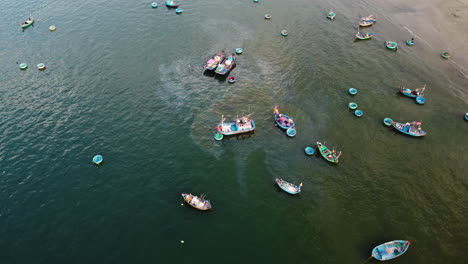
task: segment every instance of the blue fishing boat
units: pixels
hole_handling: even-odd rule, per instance
[[[425,136],[427,133],[421,129],[421,126],[422,122],[415,122],[417,121],[410,123],[404,123],[394,122],[393,120],[392,125],[393,127],[402,133],[412,136],[416,137]]]
[[[225,75],[230,72],[235,65],[236,61],[236,55],[233,53],[222,62],[216,67],[215,73],[222,75]]]
[[[223,49],[222,51],[221,51],[217,53],[208,60],[204,67],[205,70],[215,70],[219,63],[223,62],[224,58],[225,60],[225,54]]]
[[[404,95],[411,98],[424,97],[424,92],[426,88],[426,84],[425,83],[424,87],[419,88],[412,90],[406,87],[400,86],[399,87],[400,92]]]
[[[278,106],[275,106],[274,109],[274,118],[276,125],[285,130],[296,127],[295,126],[295,124],[292,118],[284,114],[280,114],[278,108]]]
[[[249,116],[243,116],[245,117],[237,118],[235,121],[225,122],[225,118],[223,116],[221,121],[216,127],[216,131],[221,134],[226,135],[233,135],[240,134],[253,131],[255,128],[255,124],[253,120],[251,120]]]
[[[167,0],[165,3],[167,7],[172,8],[176,8],[180,6],[180,4],[176,4],[175,2],[171,0]]]
[[[275,181],[278,186],[284,191],[290,194],[294,194],[293,195],[300,193],[298,192],[301,192],[301,188],[303,185],[303,183],[299,183],[301,184],[298,186],[288,182],[282,179],[276,178],[275,177]]]
[[[407,250],[408,249],[411,242],[410,241],[400,240],[394,240],[396,241],[391,241],[377,246],[372,250],[372,254],[371,257],[373,257],[378,260],[383,261],[390,260],[400,256],[404,254]]]

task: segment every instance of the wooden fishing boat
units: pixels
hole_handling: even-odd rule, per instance
[[[293,195],[297,194],[301,192],[301,188],[303,185],[303,183],[299,183],[301,184],[298,186],[288,182],[282,179],[276,178],[275,177],[275,181],[278,186],[284,191],[290,194],[294,194]]]
[[[225,54],[223,49],[222,51],[221,51],[217,53],[208,60],[204,67],[205,70],[215,70],[219,63],[221,63],[225,58]]]
[[[362,21],[371,21],[376,22],[376,17],[375,19],[374,15],[370,15],[366,17],[362,17],[361,20]]]
[[[424,87],[419,88],[412,90],[406,87],[404,87],[400,86],[399,89],[402,94],[408,97],[415,98],[420,97],[424,97],[424,90],[426,89],[426,85],[424,85]]]
[[[397,48],[397,43],[392,41],[386,41],[386,47],[391,50],[396,50]]]
[[[330,10],[331,11],[327,14],[327,18],[330,18],[328,19],[333,20],[335,18],[336,14],[332,11]]]
[[[400,240],[394,240],[396,241],[391,241],[377,246],[372,250],[372,254],[371,257],[373,257],[378,260],[383,261],[390,260],[400,256],[404,254],[407,250],[408,249],[411,242],[410,241]]]
[[[185,202],[194,208],[204,211],[209,210],[212,208],[211,204],[209,200],[204,199],[204,195],[202,195],[199,197],[196,196],[191,194],[185,193],[183,193],[181,194]]]
[[[339,152],[334,151],[336,150],[330,150],[324,145],[320,142],[316,141],[318,149],[323,157],[328,161],[334,163],[338,163],[339,159],[339,158],[341,155],[341,151]]]
[[[285,130],[296,127],[295,126],[295,124],[292,118],[284,114],[279,113],[278,106],[275,106],[274,109],[274,118],[276,125]]]
[[[361,33],[358,31],[359,32],[355,35],[357,39],[364,40],[371,39],[372,37],[373,35],[374,37],[374,33]]]
[[[225,75],[231,71],[234,66],[236,62],[236,55],[233,53],[222,62],[216,67],[215,73],[222,75]]]
[[[372,26],[374,23],[374,21],[370,20],[362,20],[358,22],[359,26],[361,27],[365,27]]]
[[[225,122],[225,118],[222,118],[221,123],[219,123],[216,127],[217,132],[220,133],[224,135],[233,135],[240,134],[253,131],[255,128],[255,124],[253,120],[251,120],[249,116],[243,116],[245,117],[237,118],[235,121]]]
[[[171,0],[167,0],[165,3],[167,7],[172,8],[176,8],[180,6],[180,4],[176,4],[175,2]]]
[[[30,26],[34,23],[34,19],[31,17],[29,18],[24,22],[19,25],[23,28],[26,28]]]
[[[392,124],[393,127],[402,133],[412,136],[416,137],[425,136],[427,133],[421,129],[421,126],[422,122],[417,122],[417,121],[410,123],[409,122],[405,123],[401,123],[393,121]]]
[[[358,39],[362,40],[366,40],[372,38],[372,35],[373,37],[374,33],[360,33],[359,27],[358,26],[358,30],[355,36]]]

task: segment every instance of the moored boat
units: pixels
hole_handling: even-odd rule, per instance
[[[274,109],[274,118],[276,125],[285,130],[296,127],[295,126],[295,124],[292,118],[284,114],[279,113],[278,106],[275,106]]]
[[[406,43],[408,46],[413,46],[414,44],[414,38],[410,39],[412,40],[407,40]]]
[[[355,38],[362,40],[366,40],[372,38],[373,35],[374,37],[374,33],[362,33],[358,32],[355,36],[357,37]]]
[[[34,19],[31,17],[29,17],[26,21],[20,24],[20,25],[22,28],[26,28],[30,26],[34,23]]]
[[[377,246],[372,250],[372,254],[371,257],[373,257],[378,260],[383,261],[390,260],[400,256],[404,254],[407,250],[408,249],[411,242],[410,241],[402,240],[397,240],[388,242],[385,243]]]
[[[331,11],[327,14],[327,18],[330,18],[328,19],[333,20],[335,18],[336,14],[332,11],[330,10]]]
[[[316,141],[318,149],[323,157],[328,161],[334,163],[338,163],[339,159],[339,158],[341,155],[341,151],[337,152],[335,150],[331,150],[329,149],[324,145],[320,142]]]
[[[391,50],[396,50],[397,48],[397,43],[392,41],[386,41],[386,47]]]
[[[216,127],[217,132],[222,134],[225,135],[233,135],[240,134],[253,131],[255,128],[255,124],[253,120],[251,120],[249,116],[243,116],[245,117],[238,118],[234,121],[226,122],[224,116],[221,121]]]
[[[303,185],[303,183],[300,183],[299,186],[295,185],[284,180],[279,178],[275,178],[275,181],[278,186],[284,191],[290,194],[299,194],[297,193],[301,192],[301,188]]]
[[[426,89],[426,85],[424,85],[424,87],[419,88],[412,90],[409,88],[401,86],[399,88],[400,92],[404,95],[408,97],[415,98],[420,97],[424,97],[424,90]]]
[[[375,19],[374,15],[370,15],[366,17],[362,17],[361,20],[362,21],[371,21],[376,22],[376,17]]]
[[[215,70],[219,63],[220,63],[224,60],[225,56],[224,50],[221,51],[217,53],[208,60],[204,67],[205,70]]]
[[[370,21],[362,20],[358,22],[358,23],[360,27],[365,27],[372,26],[374,23],[374,21]]]
[[[420,122],[416,121],[411,123],[407,122],[408,123],[402,123],[393,121],[392,124],[392,126],[400,132],[408,135],[416,137],[425,136],[427,133],[421,129],[422,122]]]
[[[451,55],[449,52],[443,52],[442,54],[441,52],[441,57],[445,59],[449,59]]]
[[[222,62],[218,64],[218,65],[216,68],[215,73],[222,75],[226,75],[227,73],[231,71],[234,66],[236,62],[236,55],[233,53]]]
[[[165,3],[167,7],[172,8],[176,8],[180,6],[180,4],[176,4],[175,2],[171,0],[167,0]]]
[[[212,208],[210,201],[205,199],[204,196],[205,195],[202,195],[199,197],[196,196],[191,194],[185,193],[183,193],[181,194],[185,202],[194,208],[204,211],[209,210]]]

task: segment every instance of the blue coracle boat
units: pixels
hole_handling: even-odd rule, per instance
[[[238,118],[234,121],[229,122],[225,122],[225,118],[222,118],[221,123],[218,124],[216,128],[217,132],[222,134],[225,135],[232,135],[244,133],[253,131],[255,128],[255,124],[253,120],[251,120],[249,116],[243,116],[245,117]]]
[[[284,114],[280,114],[278,108],[278,106],[275,106],[274,109],[274,115],[275,123],[281,128],[285,130],[296,127],[295,126],[295,124],[292,118]]]
[[[399,131],[405,134],[416,137],[425,136],[427,133],[421,129],[421,126],[422,122],[418,122],[406,123],[405,124],[397,122],[392,122],[392,126]]]
[[[400,240],[394,240],[396,241],[391,241],[380,245],[375,247],[372,251],[372,255],[371,256],[378,260],[383,261],[393,259],[402,255],[407,251],[411,242],[410,241]]]
[[[283,180],[284,179],[275,178],[275,181],[280,188],[284,191],[290,194],[297,194],[300,192],[301,192],[302,183],[298,186]]]

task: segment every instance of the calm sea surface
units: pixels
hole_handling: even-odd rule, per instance
[[[157,10],[150,7],[151,1],[124,0],[106,1],[2,0],[0,11],[0,263],[336,263],[365,264],[373,246],[390,240],[404,239],[413,241],[409,251],[394,263],[467,263],[468,232],[467,123],[462,116],[468,109],[467,83],[448,61],[440,59],[438,52],[420,41],[413,47],[404,46],[404,40],[411,37],[399,21],[391,21],[389,14],[411,10],[390,10],[362,1],[298,1],[262,0],[257,5],[248,0],[182,1],[183,14],[178,15],[161,2]],[[231,54],[238,47],[245,49],[232,73],[239,80],[233,85],[202,71],[207,59],[222,48]],[[258,127],[253,135],[213,141],[214,128],[223,113],[230,120],[237,115],[251,114]],[[384,116],[402,122],[420,120],[428,134],[425,138],[410,138],[382,125]],[[303,149],[319,140],[343,152],[339,165],[334,166],[318,156],[304,156]],[[272,109],[277,103],[281,111],[295,118],[298,134],[290,139],[273,124]],[[181,192],[205,193],[215,208],[210,212],[200,212],[182,205]],[[374,13],[380,20],[365,32],[376,32],[373,40],[354,42],[357,18]],[[402,84],[415,88],[427,83],[427,102],[422,106],[399,94],[396,85]],[[272,182],[277,176],[305,186],[297,198],[278,190]],[[35,25],[22,32],[19,25],[31,12],[36,20]],[[359,120],[346,107],[353,100],[365,114]],[[397,53],[385,49],[384,40],[396,40],[401,46]],[[96,153],[105,156],[102,166],[94,166],[90,160]],[[330,7],[338,14],[334,22],[324,18]],[[349,86],[360,90],[354,98],[347,94]],[[44,62],[48,69],[40,73],[35,66]],[[286,39],[278,33],[285,28],[291,33]],[[29,70],[21,71],[17,65],[28,62]],[[271,20],[263,19],[265,12],[274,15]],[[57,27],[56,33],[47,30],[52,24]]]

